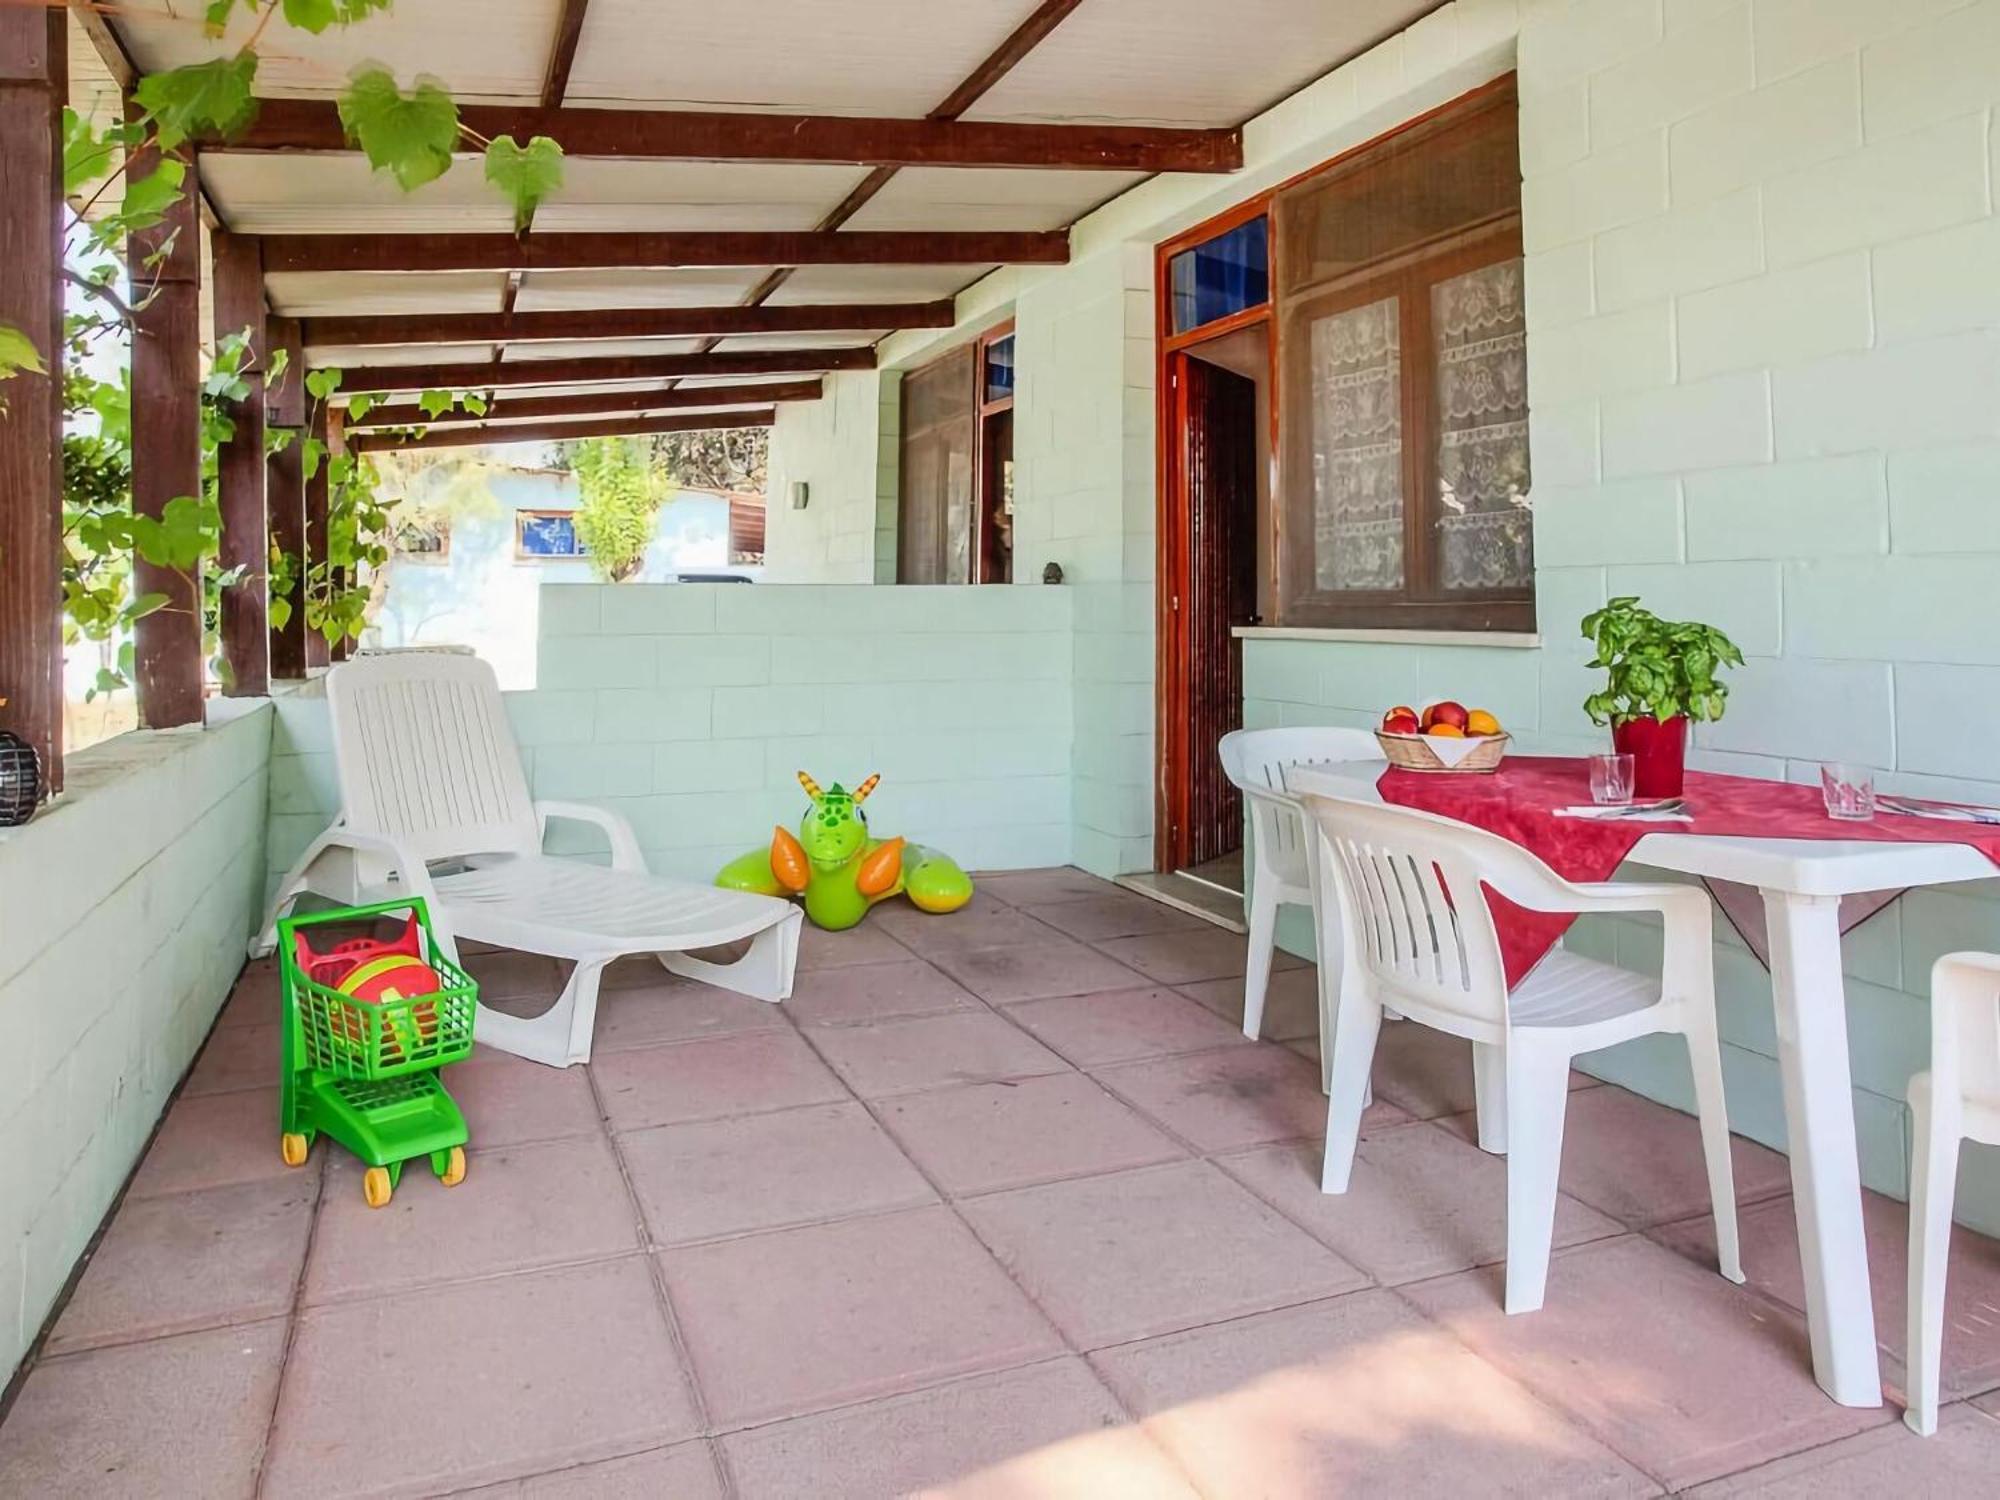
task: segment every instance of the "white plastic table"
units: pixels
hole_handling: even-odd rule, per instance
[[[1796,840],[1696,835],[1667,829],[1642,836],[1625,862],[1756,887],[1766,910],[1790,1166],[1815,1376],[1834,1401],[1857,1407],[1880,1406],[1882,1397],[1864,1229],[1848,1047],[1838,911],[1843,895],[1994,878],[1995,864],[1978,850],[1963,844]],[[1288,778],[1288,789],[1381,802],[1375,783],[1385,763],[1357,762],[1348,767],[1298,767]]]

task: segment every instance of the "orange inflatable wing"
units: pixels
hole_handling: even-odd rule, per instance
[[[864,858],[857,873],[857,888],[861,894],[873,898],[891,889],[900,873],[905,840],[899,836],[884,842]]]
[[[770,861],[773,875],[784,888],[795,893],[804,891],[808,882],[809,866],[806,854],[798,839],[783,826],[774,827]]]

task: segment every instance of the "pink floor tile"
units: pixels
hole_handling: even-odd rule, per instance
[[[1061,1349],[1054,1332],[951,1212],[943,1207],[864,1218],[662,1252],[667,1281],[711,1418],[719,1427],[741,1425],[896,1393],[954,1376],[1017,1365]]]
[[[1109,1088],[1181,1138],[1207,1153],[1285,1140],[1324,1139],[1327,1101],[1320,1091],[1318,1069],[1291,1051],[1269,1044],[1245,1046],[1100,1069],[1095,1073]],[[1400,1111],[1378,1099],[1364,1117],[1364,1128],[1375,1129],[1407,1119]]]
[[[788,1026],[780,1005],[664,973],[661,977],[648,984],[601,991],[593,1039],[593,1053],[639,1046]]]
[[[1428,1120],[1473,1111],[1477,1103],[1474,1087],[1472,1042],[1413,1022],[1394,1022],[1381,1027],[1371,1078],[1377,1092],[1416,1118]]]
[[[812,1039],[830,1064],[863,1098],[876,1098],[925,1088],[1030,1076],[1069,1070],[1064,1061],[1001,1017],[982,1011],[834,1028],[815,1028]]]
[[[274,1320],[107,1349],[41,1362],[28,1377],[0,1432],[0,1494],[38,1500],[188,1497],[216,1500],[252,1496],[285,1348],[286,1323]]]
[[[925,913],[909,905],[885,908],[871,915],[871,921],[877,922],[904,947],[926,958],[969,949],[1030,944],[1046,941],[1055,935],[1053,930],[1025,913],[990,899],[978,899],[952,914]]]
[[[797,968],[802,973],[861,964],[882,963],[906,960],[911,954],[890,933],[878,925],[867,922],[848,930],[835,932],[819,928],[808,921],[801,929]]]
[[[1088,1067],[1247,1043],[1239,1031],[1169,987],[1151,987],[1026,1002],[1008,1008],[1008,1016],[1077,1066]]]
[[[1319,1027],[1317,969],[1310,966],[1276,970],[1270,976],[1259,1030],[1262,1039],[1283,1041],[1317,1036]],[[1183,984],[1180,990],[1240,1030],[1245,1010],[1245,980],[1239,975]]]
[[[630,1259],[447,1286],[386,1298],[345,1301],[302,1314],[287,1367],[265,1475],[266,1494],[303,1497],[355,1493],[427,1493],[542,1472],[671,1443],[694,1435],[698,1422],[645,1259]]]
[[[1946,1289],[1946,1319],[1942,1363],[1943,1388],[1947,1398],[1984,1391],[2000,1383],[2000,1242],[1955,1225]],[[1893,1356],[1884,1376],[1900,1386],[1907,1331],[1907,1207],[1870,1191],[1862,1196],[1877,1340]],[[1739,1210],[1739,1231],[1744,1267],[1751,1286],[1803,1313],[1806,1307],[1793,1201],[1788,1195]],[[1704,1215],[1661,1228],[1656,1237],[1702,1264],[1714,1263],[1713,1223]]]
[[[1347,1193],[1330,1196],[1319,1191],[1323,1149],[1317,1145],[1280,1144],[1216,1159],[1215,1163],[1378,1282],[1394,1285],[1504,1260],[1506,1239],[1506,1162],[1429,1125],[1375,1131],[1361,1142]],[[1620,1224],[1564,1196],[1558,1202],[1555,1242],[1558,1247],[1622,1233]]]
[[[862,964],[799,974],[784,1009],[798,1024],[839,1025],[982,1008],[972,995],[938,969],[906,954],[900,962]]]
[[[558,1069],[484,1047],[476,1047],[471,1060],[444,1071],[443,1082],[466,1118],[473,1152],[526,1142],[600,1133],[602,1125],[588,1075],[583,1068]]]
[[[1088,1349],[1353,1290],[1366,1284],[1365,1277],[1205,1162],[1183,1162],[1035,1187],[967,1201],[959,1209],[1009,1270],[1073,1342]]]
[[[1502,1312],[1497,1267],[1407,1286],[1401,1293],[1461,1338],[1477,1353],[1592,1430],[1605,1442],[1675,1490],[1894,1419],[1885,1409],[1852,1409],[1830,1402],[1812,1379],[1804,1320],[1644,1239],[1627,1235],[1558,1253],[1552,1260],[1545,1307],[1536,1313],[1509,1317]]]
[[[1106,894],[1026,908],[1030,915],[1069,936],[1087,942],[1154,933],[1198,930],[1209,924],[1188,913],[1131,892],[1116,891]]]
[[[1102,951],[1156,982],[1175,985],[1240,976],[1245,972],[1247,945],[1246,937],[1204,923],[1199,930],[1144,935],[1110,940],[1099,945]],[[1300,967],[1304,961],[1280,949],[1273,959],[1274,972]]]
[[[1571,1090],[1566,1119],[1561,1174],[1562,1190],[1632,1227],[1646,1227],[1708,1211],[1710,1199],[1698,1125],[1694,1118],[1612,1085]],[[1746,1205],[1789,1190],[1789,1167],[1785,1157],[1741,1136],[1732,1137],[1733,1176],[1737,1202]],[[1467,1114],[1450,1117],[1446,1126],[1469,1141],[1476,1137],[1476,1121]]]
[[[1119,892],[1116,885],[1071,867],[1056,868],[975,875],[977,888],[1010,905],[1026,906],[1089,898]]]
[[[1496,1371],[1387,1292],[1366,1291],[1306,1308],[1254,1317],[1099,1353],[1092,1360],[1126,1404],[1146,1416],[1148,1429],[1210,1495],[1305,1500],[1334,1496],[1606,1496],[1656,1493],[1656,1489],[1613,1452]]]
[[[1942,1409],[1936,1434],[1920,1439],[1897,1421],[1690,1491],[1691,1500],[1722,1500],[1726,1497],[1757,1497],[1761,1500],[1868,1500],[1884,1496],[1920,1496],[1927,1500],[1984,1500],[1994,1494],[2000,1473],[2000,1423],[1970,1405]]]
[[[1037,941],[1002,947],[956,950],[938,955],[938,964],[967,988],[990,1003],[999,1004],[1144,986],[1147,981],[1139,973],[1110,959],[1097,950],[1044,929],[1045,937]]]
[[[935,1202],[934,1192],[862,1106],[848,1102],[726,1120],[672,1125],[622,1136],[621,1152],[656,1242],[672,1244]]]
[[[1068,1074],[931,1091],[888,1100],[881,1107],[882,1121],[933,1180],[951,1195],[978,1193],[1177,1159],[1182,1149],[1086,1076]]]
[[[726,1495],[711,1448],[706,1442],[691,1442],[627,1457],[583,1465],[464,1493],[482,1500],[723,1500]]]
[[[918,1495],[958,1500],[1194,1500],[1194,1492],[1081,1361],[1066,1358],[734,1434],[723,1442],[743,1500],[794,1500],[801,1496],[880,1497]]]
[[[296,1171],[317,1175],[317,1160],[298,1170],[285,1167],[280,1152],[279,1091],[274,1087],[175,1100],[130,1189],[134,1198],[282,1177]]]
[[[51,1353],[265,1319],[291,1310],[312,1224],[317,1181],[291,1177],[129,1202],[123,1205],[90,1261],[47,1346]]]
[[[634,1212],[609,1142],[597,1136],[469,1151],[467,1178],[447,1190],[424,1162],[408,1164],[388,1206],[369,1209],[362,1193],[362,1163],[342,1152],[330,1164],[304,1291],[308,1305],[403,1290],[514,1270],[609,1257],[640,1248]]]
[[[218,1026],[210,1035],[194,1067],[183,1092],[188,1097],[247,1088],[267,1088],[282,1080],[281,1045],[282,1027],[277,1023]]]
[[[766,1031],[601,1055],[591,1069],[612,1128],[622,1130],[843,1100],[847,1092],[800,1038],[791,1031]]]
[[[249,961],[241,971],[217,1019],[217,1025],[226,1028],[248,1025],[275,1024],[281,1019],[280,980],[277,959],[273,956]]]
[[[489,953],[465,955],[465,968],[479,984],[482,1001],[543,996],[553,999],[561,990],[564,976],[555,958],[509,950],[497,950]]]

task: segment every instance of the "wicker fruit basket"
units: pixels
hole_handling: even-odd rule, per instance
[[[1490,773],[1496,770],[1504,758],[1510,737],[1504,733],[1467,739],[1438,738],[1421,734],[1400,734],[1377,731],[1376,737],[1391,766],[1406,771],[1431,774]],[[1437,751],[1439,745],[1452,747],[1453,752],[1464,746],[1462,755],[1449,762]]]

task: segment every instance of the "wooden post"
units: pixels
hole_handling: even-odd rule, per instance
[[[326,401],[313,402],[309,423],[309,434],[322,445],[322,455],[314,472],[305,478],[305,549],[309,570],[325,568],[328,554],[328,455],[324,450],[328,434],[328,407]],[[307,668],[328,666],[331,658],[329,644],[321,631],[307,627],[305,642]],[[329,587],[335,581],[328,575]]]
[[[266,515],[265,404],[261,388],[267,364],[266,315],[259,241],[219,230],[212,235],[214,334],[218,343],[248,328],[251,339],[250,395],[229,408],[236,429],[218,453],[218,483],[221,514],[220,569],[243,569],[240,581],[222,591],[220,625],[222,657],[226,667],[224,689],[230,696],[262,696],[269,692],[270,644],[267,620],[268,548]]]
[[[0,724],[35,747],[51,790],[61,786],[61,736],[64,698],[61,630],[62,234],[63,230],[61,113],[67,94],[66,34],[63,11],[0,6],[0,319],[27,334],[50,373],[20,374],[0,384],[6,414],[0,417]]]
[[[345,431],[344,411],[329,406],[326,410],[327,441],[329,463],[333,458],[345,456],[349,447]],[[333,664],[349,660],[354,642],[349,636],[344,635],[330,645],[330,657]],[[344,589],[351,586],[355,575],[350,567],[342,567],[335,576],[336,586]]]
[[[130,236],[127,249],[129,300],[137,310],[131,348],[133,506],[136,515],[159,519],[173,499],[200,496],[200,233],[192,162],[180,196],[156,227]],[[134,556],[134,593],[166,595],[167,605],[139,619],[135,628],[137,699],[144,724],[156,729],[202,721],[203,670],[200,565],[186,570],[157,565]],[[126,175],[135,182],[153,173],[158,156],[151,150],[134,153]],[[128,105],[128,118],[138,119],[137,107]]]
[[[270,546],[294,559],[295,584],[289,601],[291,612],[284,626],[270,630],[270,675],[275,679],[303,679],[307,661],[303,574],[306,545],[305,500],[301,447],[306,419],[302,341],[297,320],[272,316],[267,319],[267,335],[274,358],[282,350],[289,363],[282,382],[267,393],[266,419],[271,427],[290,429],[294,440],[267,461],[267,509]]]

